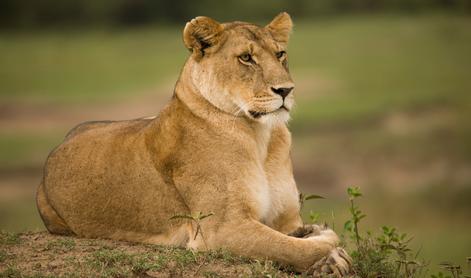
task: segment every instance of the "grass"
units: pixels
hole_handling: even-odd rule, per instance
[[[0,277],[5,278],[20,278],[22,277],[21,273],[18,269],[13,266],[9,266],[7,269],[0,273]]]
[[[53,240],[47,243],[46,248],[48,250],[55,250],[56,252],[65,251],[63,252],[69,251],[75,248],[76,244],[72,239],[66,238],[60,238],[62,239]]]
[[[390,192],[379,192],[374,189],[370,189],[365,192],[365,197],[359,199],[355,202],[367,216],[365,219],[361,220],[360,231],[363,235],[369,232],[374,235],[383,233],[381,226],[395,226],[401,231],[406,233],[413,239],[409,245],[411,249],[416,251],[420,250],[420,257],[427,265],[426,269],[432,274],[442,270],[439,263],[450,261],[465,266],[465,258],[469,256],[471,248],[471,240],[469,233],[471,226],[467,220],[469,208],[457,208],[451,205],[462,206],[453,198],[468,196],[466,191],[454,191],[450,189],[445,193],[440,187],[428,189],[424,192],[416,192],[405,195],[398,193],[394,194]],[[309,219],[309,211],[314,211],[320,214],[319,221],[327,223],[339,233],[343,233],[344,222],[350,218],[349,205],[344,195],[342,199],[335,197],[325,200],[316,200],[312,202],[306,203],[303,215],[303,219]],[[350,244],[350,252],[354,249],[354,245]],[[437,195],[431,197],[432,192]]]
[[[6,251],[2,250],[0,250],[0,263],[3,263],[8,257],[8,253],[7,255]]]
[[[19,244],[21,241],[18,233],[3,231],[0,234],[0,245],[12,245]]]
[[[134,256],[118,250],[111,250],[105,249],[96,251],[87,258],[86,259],[86,264],[91,266],[94,269],[99,272],[100,276],[110,277],[123,276],[128,276],[134,272],[152,270],[159,270],[159,264],[157,263],[154,265],[144,268],[142,257],[138,259]]]
[[[23,233],[18,235],[23,240],[14,248],[10,245],[0,245],[6,254],[0,262],[0,277],[124,277],[165,277],[169,276],[188,277],[232,277],[236,276],[253,277],[287,277],[292,276],[291,272],[270,261],[262,261],[252,260],[236,256],[224,250],[218,250],[206,252],[195,252],[190,250],[174,247],[169,247],[102,240],[92,240],[68,237],[61,237],[42,232],[40,233]]]

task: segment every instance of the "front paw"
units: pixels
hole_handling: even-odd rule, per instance
[[[300,238],[307,238],[321,235],[321,233],[327,230],[331,230],[325,225],[307,224],[306,224],[301,227],[298,228],[294,231],[288,234],[290,236]]]
[[[348,277],[351,273],[352,260],[348,254],[347,254],[343,248],[337,247],[332,250],[328,255],[318,261],[312,266],[308,270],[307,274],[311,275],[314,277]]]
[[[338,236],[334,231],[330,229],[325,226],[320,226],[314,225],[312,226],[316,226],[320,228],[318,231],[308,234],[303,237],[304,238],[318,242],[323,242],[328,244],[333,248],[337,247],[340,243],[340,240]]]

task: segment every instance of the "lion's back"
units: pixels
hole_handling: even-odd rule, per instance
[[[120,155],[121,159],[114,160],[117,162],[126,158],[122,156],[134,155],[130,148],[134,145],[134,149],[143,149],[136,145],[145,144],[145,129],[151,122],[150,120],[140,119],[135,120],[119,121],[95,121],[82,123],[73,128],[66,136],[63,142],[51,152],[47,160],[45,177],[46,181],[52,174],[56,175],[62,173],[63,175],[70,173],[82,172],[86,169],[92,173],[94,169],[106,168],[103,164],[116,155]],[[62,179],[67,178],[63,176]]]
[[[166,188],[164,181],[153,165],[152,159],[146,148],[146,142],[147,127],[151,124],[150,120],[141,119],[137,120],[114,122],[90,122],[79,125],[69,133],[63,143],[54,150],[49,157],[46,166],[44,180],[44,188],[49,201],[75,233],[86,236],[94,236],[107,237],[106,233],[119,230],[124,230],[130,226],[139,227],[145,213],[155,218],[155,213],[143,210],[143,206],[147,208],[147,202],[157,202],[166,203],[162,200],[171,200],[176,196],[174,192]],[[156,227],[151,228],[158,231]]]
[[[76,126],[69,131],[65,137],[65,140],[69,139],[78,135],[88,132],[104,133],[107,132],[117,133],[136,132],[146,126],[150,123],[152,119],[148,118],[139,118],[139,119],[116,121],[107,120],[101,121],[89,121],[81,123]]]

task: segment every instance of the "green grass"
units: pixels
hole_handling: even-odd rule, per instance
[[[177,75],[181,66],[184,62],[187,51],[182,45],[180,31],[176,28],[147,28],[139,30],[106,30],[90,31],[86,30],[64,31],[44,31],[17,34],[6,33],[0,34],[0,59],[2,63],[0,67],[0,100],[7,101],[13,100],[75,103],[102,100],[110,100],[152,88],[170,76]]]
[[[18,233],[3,231],[1,231],[0,234],[0,245],[13,245],[21,243],[21,241]]]
[[[471,195],[469,188],[446,189],[436,186],[423,191],[412,192],[408,194],[403,194],[384,192],[379,189],[371,188],[356,202],[367,217],[360,222],[359,233],[364,234],[369,231],[374,235],[380,235],[382,226],[395,226],[402,232],[406,233],[413,238],[410,247],[416,251],[420,250],[419,257],[428,265],[429,273],[436,273],[441,269],[439,264],[443,262],[452,262],[466,266],[465,259],[470,256],[471,242],[469,235],[471,224],[468,220],[470,208],[469,199]],[[340,198],[327,196],[327,200],[316,200],[306,203],[303,212],[303,217],[307,222],[309,218],[308,212],[312,210],[320,214],[320,222],[325,222],[339,234],[345,233],[344,224],[350,217],[348,200],[346,196]],[[352,251],[355,247],[350,244],[348,250]]]
[[[62,238],[64,239],[59,239],[51,241],[46,245],[46,249],[51,250],[55,250],[56,252],[65,251],[65,252],[71,250],[75,248],[76,244],[72,239],[66,238]]]
[[[143,271],[145,272],[142,265],[142,261],[134,256],[125,252],[118,250],[114,250],[102,249],[104,250],[99,250],[90,255],[86,260],[86,264],[90,265],[94,270],[100,271],[99,275],[104,277],[129,276],[136,270]],[[158,263],[155,263],[147,268],[147,270],[158,270],[160,266]]]

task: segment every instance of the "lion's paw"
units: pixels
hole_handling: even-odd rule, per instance
[[[301,227],[300,227],[293,232],[287,235],[299,238],[307,238],[315,236],[319,236],[325,230],[329,228],[325,225],[308,224]]]
[[[310,267],[307,273],[315,277],[348,277],[351,273],[352,260],[348,254],[347,254],[343,248],[337,247],[330,252],[330,254],[319,260],[314,265]]]
[[[317,233],[312,233],[305,236],[304,237],[304,238],[317,242],[321,242],[329,244],[332,248],[339,246],[340,240],[338,236],[333,230],[326,228]]]

